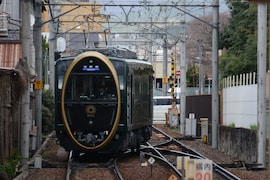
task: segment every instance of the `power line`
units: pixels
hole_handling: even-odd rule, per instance
[[[136,4],[100,4],[78,3],[50,3],[50,5],[57,6],[78,6],[78,5],[86,7],[88,6],[93,7],[126,7],[145,7],[144,5]],[[188,5],[180,5],[178,6],[187,7],[213,7],[213,5],[211,4],[190,4]],[[148,4],[147,7],[172,7],[177,6],[179,5],[173,4]]]

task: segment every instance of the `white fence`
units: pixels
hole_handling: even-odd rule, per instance
[[[237,127],[250,128],[251,124],[257,126],[257,92],[256,73],[247,73],[249,74],[244,74],[231,76],[224,79],[223,82],[223,125],[229,125],[233,124]]]

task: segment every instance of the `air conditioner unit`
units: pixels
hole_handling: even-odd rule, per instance
[[[8,36],[8,15],[4,14],[0,14],[0,36]]]

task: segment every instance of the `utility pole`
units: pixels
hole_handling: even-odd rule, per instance
[[[202,39],[198,39],[199,49],[199,95],[203,95],[204,93],[204,77],[203,73],[204,74],[202,58]]]
[[[27,80],[26,83],[26,87],[22,96],[21,103],[21,151],[22,163],[26,165],[29,158],[29,145],[30,143],[29,134],[31,122],[30,117],[30,78],[29,76],[24,78],[28,79]],[[21,31],[22,49],[22,57],[26,59],[27,61],[28,67],[29,69],[29,64],[31,64],[31,55],[30,53],[31,41],[30,28],[31,30],[30,23],[30,19],[31,5],[32,0],[24,0],[22,3],[21,9],[23,13],[22,13],[21,17],[22,17]]]
[[[153,51],[152,53],[153,49],[152,36],[152,17],[150,17],[150,25],[149,32],[150,30],[149,35],[150,35],[149,48],[148,55],[149,61],[152,65],[152,61]]]
[[[213,0],[213,23],[212,42],[212,148],[215,149],[217,148],[217,132],[219,121],[219,95],[218,91],[219,79],[218,64],[219,66],[218,46],[219,30],[219,0]]]
[[[36,57],[35,63],[35,67],[37,75],[37,79],[34,88],[35,86],[35,117],[37,129],[37,133],[36,146],[39,148],[41,145],[42,125],[42,109],[41,111],[42,103],[42,85],[43,87],[42,78],[42,45],[41,26],[42,22],[41,18],[42,8],[42,4],[41,0],[36,0],[35,3],[35,19],[34,30],[34,34],[33,39],[34,37],[35,53],[35,59]]]
[[[180,85],[181,89],[180,102],[180,134],[185,134],[185,127],[186,109],[186,13],[184,13],[182,18],[184,19],[181,21],[182,25],[182,38],[181,43],[180,68],[181,75],[180,78],[181,78]],[[183,0],[183,7],[185,7],[186,2],[187,1]]]
[[[162,84],[163,92],[163,96],[166,96],[167,95],[168,87],[168,37],[166,33],[165,33],[163,37],[163,75]],[[167,32],[167,25],[168,17],[166,17],[164,18],[165,28],[165,32]],[[167,11],[166,7],[165,10],[166,11]]]
[[[257,57],[258,71],[257,69],[258,75],[258,90],[257,94],[258,98],[257,107],[257,121],[258,126],[257,137],[258,143],[257,148],[258,146],[257,159],[257,163],[262,165],[262,169],[266,167],[266,97],[266,66],[267,44],[267,31],[267,4],[265,3],[258,3],[258,31],[257,52]]]
[[[167,88],[168,82],[168,74],[167,76],[168,72],[167,71],[168,67],[167,69],[168,64],[168,60],[167,56],[168,54],[167,49],[168,51],[168,45],[166,33],[163,38],[164,42],[163,40],[163,76],[162,83],[163,95],[166,96],[167,94],[168,86]]]
[[[270,18],[268,18],[268,70],[267,74],[268,80],[268,88],[267,86],[268,92],[268,132],[270,132],[270,112],[269,114],[270,110],[270,81],[269,83],[270,79],[270,56],[269,58],[270,52],[270,39],[269,41],[270,35]],[[270,7],[268,3],[267,12],[269,13],[267,13],[269,16],[270,12]],[[268,136],[268,149],[270,149],[270,139]],[[270,161],[270,153],[268,153],[268,162]],[[269,171],[270,167],[270,163],[268,163],[268,169]],[[269,172],[268,178],[269,176],[270,178],[270,171],[267,172]]]
[[[55,43],[55,39],[56,39],[55,35],[56,31],[54,22],[56,21],[53,19],[55,15],[55,12],[54,14],[55,9],[53,5],[50,10],[51,10],[50,14],[53,16],[49,24],[49,30],[50,28],[49,35],[49,73],[49,85],[50,89],[54,95],[55,88],[54,90],[54,86],[55,82],[54,80],[54,76],[55,70],[54,71],[55,57],[55,48],[56,50]],[[54,4],[54,0],[50,0],[50,3],[53,4]]]

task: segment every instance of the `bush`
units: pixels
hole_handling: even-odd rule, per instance
[[[250,129],[253,130],[257,130],[257,125],[256,124],[252,124],[251,126],[250,124]]]
[[[48,90],[44,90],[42,93],[42,133],[49,133],[54,130],[54,99],[52,91]]]
[[[235,123],[232,123],[227,126],[229,127],[235,128]]]
[[[16,176],[16,172],[15,174],[16,167],[20,160],[21,160],[21,155],[20,157],[19,153],[14,153],[10,158],[10,159],[4,161],[3,163],[4,164],[0,166],[0,180],[2,176],[3,178],[7,176],[8,176],[9,179],[11,179]]]

